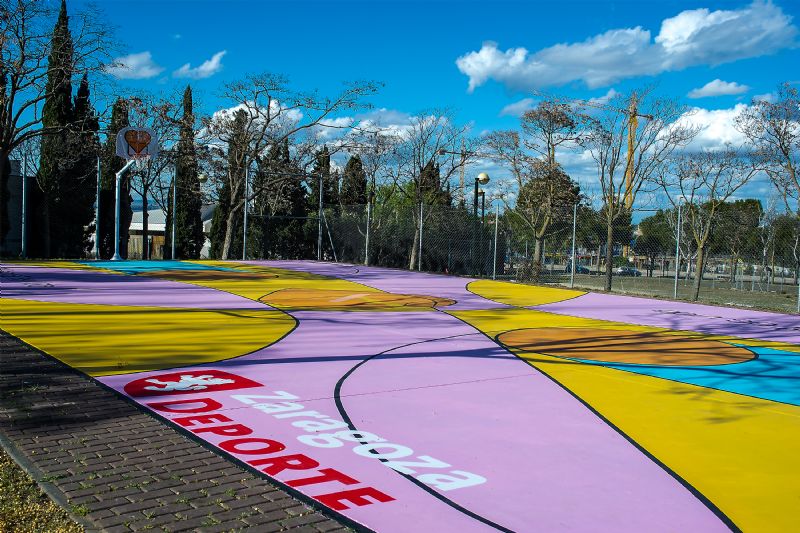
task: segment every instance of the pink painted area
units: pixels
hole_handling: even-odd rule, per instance
[[[546,311],[551,313],[667,328],[675,330],[685,330],[716,335],[728,335],[745,338],[800,344],[800,316],[711,306],[706,305],[605,294],[588,293],[577,298],[561,302],[537,306],[537,310]]]
[[[720,520],[680,484],[556,384],[460,320],[440,312],[307,312],[292,313],[300,321],[297,329],[279,343],[249,355],[208,366],[258,381],[268,390],[288,391],[306,408],[341,420],[333,396],[337,381],[365,358],[386,351],[358,368],[342,385],[341,403],[357,428],[413,450],[413,457],[426,454],[452,466],[442,470],[419,470],[423,473],[466,471],[487,478],[485,483],[439,494],[495,523],[515,531],[590,530],[601,524],[606,531],[725,531]],[[417,531],[489,531],[488,526],[448,506],[376,460],[354,454],[355,443],[335,448],[315,448],[297,441],[303,430],[230,399],[233,390],[209,394],[224,404],[225,415],[289,446],[292,453],[302,453],[392,496],[396,501],[347,509],[343,514],[377,531],[407,531],[410,516]],[[127,381],[162,372],[101,378],[103,382],[121,391]],[[312,498],[328,487],[313,485],[299,488]],[[298,472],[285,472],[275,477],[284,482],[306,476]],[[204,438],[215,445],[223,438],[205,434]],[[264,392],[249,388],[244,394]]]
[[[228,293],[187,283],[80,269],[34,267],[17,264],[2,264],[2,296],[10,298],[63,303],[216,309],[264,309],[270,306]]]
[[[692,493],[564,389],[467,324],[443,312],[379,312],[301,311],[292,313],[299,326],[279,342],[253,353],[210,365],[98,378],[124,395],[126,384],[143,379],[161,379],[177,372],[195,379],[212,369],[256,381],[256,387],[242,389],[171,391],[159,396],[133,396],[134,400],[151,410],[154,402],[207,397],[217,400],[229,422],[202,422],[188,431],[239,423],[253,431],[247,437],[277,440],[286,448],[267,454],[228,453],[243,461],[300,453],[320,464],[305,470],[285,470],[273,475],[284,484],[318,475],[320,469],[331,468],[355,480],[350,486],[333,480],[296,487],[311,498],[348,489],[371,488],[394,499],[384,503],[372,501],[340,511],[347,517],[379,532],[435,531],[458,532],[493,530],[487,523],[515,531],[726,531],[724,523]],[[32,299],[120,305],[217,306],[245,307],[249,300],[188,284],[86,271],[20,267],[11,289]],[[469,279],[311,262],[267,262],[271,265],[339,277],[388,291],[458,299],[458,309],[476,309],[501,307],[466,290]],[[417,467],[408,479],[370,455],[355,454],[358,439],[323,448],[301,440],[313,434],[295,422],[343,419],[349,417],[357,429],[409,451],[405,459],[438,465]],[[238,395],[288,396],[292,399],[252,399],[257,403],[301,405],[295,412],[314,411],[299,418],[280,418],[234,398]],[[445,491],[424,474],[461,475],[465,472],[485,478],[485,482]],[[196,437],[223,448],[229,437],[198,430]],[[169,420],[185,416],[160,411]]]

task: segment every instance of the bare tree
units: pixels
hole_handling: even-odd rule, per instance
[[[574,146],[581,134],[581,127],[587,118],[568,105],[547,100],[524,114],[521,120],[522,135],[514,131],[502,131],[489,134],[485,139],[486,148],[492,157],[511,172],[511,183],[505,185],[510,190],[501,196],[512,216],[524,225],[534,238],[533,277],[538,278],[543,264],[543,242],[548,235],[554,220],[565,219],[572,216],[572,207],[580,198],[579,187],[564,171],[557,161],[556,150],[561,147]]]
[[[205,134],[209,143],[216,144],[216,153],[221,153],[225,146],[238,145],[237,149],[227,153],[227,164],[217,168],[221,171],[211,175],[213,179],[226,181],[229,189],[231,202],[226,219],[226,229],[221,255],[224,260],[229,257],[235,219],[245,204],[246,199],[255,195],[261,191],[245,191],[245,171],[256,161],[265,154],[270,146],[278,144],[302,131],[317,127],[336,127],[325,121],[337,113],[367,108],[363,99],[376,93],[377,84],[362,82],[348,84],[339,94],[332,98],[323,98],[314,93],[303,93],[292,90],[284,77],[266,73],[249,76],[242,80],[226,84],[221,96],[235,105],[232,109],[217,112],[205,122]],[[234,138],[237,134],[237,111],[244,112],[245,125],[243,138]]]
[[[800,218],[800,179],[797,174],[800,152],[800,99],[797,88],[785,83],[779,87],[775,102],[764,100],[755,101],[736,118],[736,128],[745,135],[752,145],[758,158],[764,169],[782,196],[787,209],[795,211]]]
[[[420,206],[449,203],[445,200],[451,190],[451,181],[458,171],[474,159],[477,140],[468,137],[469,126],[456,124],[452,110],[442,109],[434,109],[413,116],[407,129],[399,133],[399,141],[393,151],[395,162],[392,178],[395,192],[401,195],[412,208],[415,231],[409,257],[409,268],[414,268],[418,261],[419,245],[419,228],[432,214],[432,210],[423,208],[423,215],[420,219]]]
[[[140,95],[129,99],[129,119],[132,127],[149,127],[156,135],[160,149],[157,157],[149,159],[141,165],[134,168],[130,176],[131,187],[142,197],[142,259],[149,259],[149,199],[156,198],[156,204],[166,211],[167,207],[163,193],[169,186],[164,183],[164,178],[169,168],[174,167],[176,156],[174,149],[178,140],[180,119],[169,114],[173,107],[170,99],[142,92]]]
[[[63,67],[49,64],[48,57],[51,51],[51,37],[58,11],[52,3],[39,0],[0,0],[0,175],[6,176],[10,152],[30,138],[61,132],[57,127],[42,127],[43,102],[62,87],[47,86],[48,77],[53,74],[52,69]],[[72,55],[73,61],[69,75],[76,80],[87,74],[96,74],[102,71],[109,61],[113,46],[110,27],[104,23],[101,15],[93,8],[86,8],[82,11],[71,14]]]
[[[593,119],[587,132],[580,140],[596,163],[598,180],[602,195],[607,234],[606,243],[605,290],[611,290],[615,223],[621,217],[630,215],[632,206],[640,190],[657,176],[670,156],[679,148],[687,145],[699,130],[695,127],[681,123],[679,119],[688,112],[686,107],[671,99],[653,97],[650,89],[617,96]]]
[[[684,154],[671,159],[670,164],[661,168],[656,178],[673,206],[683,205],[683,213],[695,245],[695,276],[692,299],[696,301],[698,297],[708,252],[708,246],[720,206],[733,196],[739,189],[747,183],[758,170],[737,151],[728,146],[725,150]]]

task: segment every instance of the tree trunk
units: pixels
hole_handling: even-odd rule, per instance
[[[738,257],[736,254],[732,254],[730,262],[730,281],[731,285],[735,287],[736,281],[737,269],[738,261]]]
[[[419,227],[415,226],[414,236],[410,253],[409,270],[414,270],[417,263],[417,258],[419,242]]]
[[[604,289],[609,292],[612,287],[613,263],[613,225],[611,221],[608,221],[607,226],[606,255],[605,276],[606,276]]]
[[[533,260],[533,278],[536,282],[540,279],[541,273],[543,269],[543,257],[544,248],[543,244],[544,238],[535,235],[534,251]]]
[[[225,239],[223,245],[222,255],[221,259],[225,260],[229,259],[229,255],[230,249],[232,242],[234,221],[236,213],[236,210],[231,210],[228,215],[226,220],[226,224]]]
[[[143,221],[142,238],[143,242],[142,253],[142,259],[146,260],[150,259],[149,243],[148,216],[148,212],[147,189],[146,184],[143,189]]]
[[[705,252],[704,248],[705,244],[703,244],[698,246],[696,259],[695,260],[695,277],[692,297],[692,301],[697,301],[699,297],[699,293],[703,276],[704,268]]]

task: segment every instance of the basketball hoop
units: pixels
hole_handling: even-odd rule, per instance
[[[116,155],[126,160],[143,161],[153,157],[157,157],[159,149],[157,135],[149,128],[127,127],[120,130],[117,135],[116,142]]]
[[[111,260],[121,260],[120,249],[120,193],[122,176],[133,164],[137,164],[141,170],[143,162],[153,157],[157,157],[159,149],[157,135],[149,128],[125,127],[119,131],[116,137],[116,155],[126,160],[126,164],[115,173],[116,182],[115,193],[115,221],[114,254]]]

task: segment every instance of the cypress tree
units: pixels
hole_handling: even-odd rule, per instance
[[[115,215],[115,173],[124,166],[125,161],[116,156],[116,135],[118,131],[129,125],[128,108],[127,102],[120,98],[113,105],[110,123],[105,142],[101,150],[100,233],[100,245],[101,257],[109,258],[113,255],[114,247]],[[122,180],[120,194],[121,206],[120,252],[123,257],[127,257],[128,230],[133,213],[131,205],[130,182],[127,177]]]
[[[72,89],[71,80],[73,72],[73,44],[68,25],[68,19],[65,0],[62,0],[60,11],[51,39],[51,48],[48,59],[48,72],[45,92],[48,96],[45,100],[42,112],[42,127],[50,131],[43,136],[41,143],[39,177],[39,185],[43,193],[43,200],[37,213],[40,220],[41,233],[38,237],[45,256],[50,257],[53,250],[52,243],[53,229],[60,227],[61,223],[56,216],[56,205],[62,197],[62,183],[73,160],[73,154],[69,153],[70,146],[68,126],[73,122]]]
[[[367,178],[366,173],[363,168],[362,161],[358,155],[354,155],[348,160],[343,173],[341,186],[340,199],[342,205],[363,205],[367,203]]]
[[[442,188],[439,165],[430,161],[421,169],[418,180],[418,196],[426,205],[451,205],[452,198],[449,189]]]
[[[323,207],[338,207],[339,201],[339,176],[335,172],[331,172],[331,161],[329,152],[327,147],[323,147],[316,155],[316,161],[310,177],[310,187],[309,206],[315,213],[319,205],[319,176],[322,175],[323,193]]]
[[[176,207],[175,244],[177,258],[186,259],[198,259],[204,243],[204,237],[201,217],[202,201],[198,171],[194,133],[194,122],[192,92],[191,87],[187,85],[183,97],[183,117],[181,123],[175,176],[178,192]],[[171,253],[172,203],[173,190],[169,192],[169,203],[167,207],[165,249],[167,254]]]
[[[227,225],[227,219],[230,208],[230,188],[228,180],[225,180],[217,192],[218,201],[212,217],[212,224],[210,230],[210,239],[211,243],[209,256],[214,259],[221,259]]]
[[[99,126],[98,118],[91,104],[88,79],[84,74],[74,101],[74,121],[68,133],[69,139],[69,152],[72,158],[70,167],[63,172],[60,186],[61,194],[53,206],[55,215],[54,219],[59,221],[59,225],[51,230],[54,240],[53,249],[59,257],[80,257],[86,254],[89,242],[88,237],[94,217],[93,207],[96,195],[97,176],[96,169],[99,146],[98,134]]]

